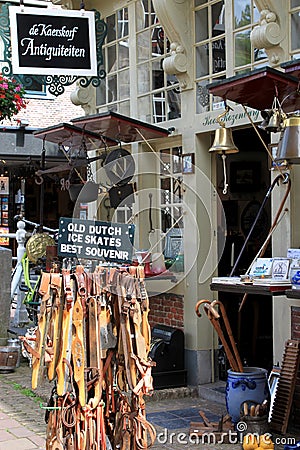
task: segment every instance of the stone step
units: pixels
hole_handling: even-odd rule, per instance
[[[218,381],[214,383],[205,384],[201,385],[198,386],[198,396],[201,398],[215,402],[225,404],[225,400],[226,382],[224,381]]]

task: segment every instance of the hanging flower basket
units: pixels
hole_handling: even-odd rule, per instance
[[[25,94],[25,91],[22,85],[13,78],[5,78],[0,72],[0,120],[10,119],[20,111],[21,109],[26,108],[26,103],[24,98]]]

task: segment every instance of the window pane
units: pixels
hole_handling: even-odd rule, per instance
[[[126,36],[128,36],[128,10],[129,9],[125,8],[117,12],[118,16],[118,39],[120,39]]]
[[[204,112],[209,111],[209,92],[206,86],[207,86],[207,81],[197,82],[197,100],[196,111],[198,114]]]
[[[213,63],[213,73],[217,73],[226,70],[226,65],[225,44],[225,38],[212,42]]]
[[[119,84],[118,82],[119,90],[118,88],[119,99],[122,100],[126,98],[130,97],[130,81],[129,70],[124,70],[119,72],[119,76],[118,78]]]
[[[136,3],[136,26],[138,31],[149,26],[149,22],[148,5],[148,0],[140,0],[140,1]]]
[[[121,69],[125,67],[129,67],[129,45],[128,40],[124,41],[119,42],[118,47],[118,68]]]
[[[117,78],[115,74],[114,76],[107,77],[108,85],[108,102],[112,102],[117,100]]]
[[[251,62],[251,47],[250,34],[250,30],[248,30],[243,32],[235,34],[235,66],[239,66],[252,63]]]
[[[180,91],[179,87],[174,87],[174,89],[171,89],[167,91],[166,96],[167,94],[168,115],[168,120],[176,119],[177,118],[181,117],[181,98]]]
[[[182,201],[182,191],[181,184],[182,178],[178,177],[179,178],[174,178],[172,179],[173,191],[173,202],[176,203],[181,203]]]
[[[176,147],[172,149],[172,160],[173,172],[174,174],[181,173],[182,171],[182,159],[181,161],[182,148],[180,147]]]
[[[175,228],[183,228],[183,218],[182,216],[183,212],[181,207],[174,207],[173,210],[173,221],[176,222]]]
[[[162,69],[162,60],[154,60],[152,66],[152,82],[153,84],[152,89],[155,90],[164,87],[164,72]]]
[[[170,204],[171,202],[171,178],[169,177],[170,178],[165,178],[161,179],[161,203],[164,204]]]
[[[106,83],[104,79],[97,88],[96,93],[96,104],[98,105],[102,105],[106,103]]]
[[[153,5],[151,0],[149,0],[151,12],[150,19],[150,25],[155,25],[153,24],[158,23],[158,19],[155,13]]]
[[[209,9],[205,8],[195,12],[195,42],[200,42],[204,40],[208,39],[208,10]]]
[[[153,95],[153,117],[154,123],[158,123],[166,120],[166,109],[165,94],[164,92],[160,92]]]
[[[142,94],[150,91],[150,75],[149,62],[145,64],[139,65],[137,68],[137,72],[138,82],[137,84],[138,94]]]
[[[235,28],[238,28],[247,25],[251,23],[251,1],[249,0],[234,0],[234,18]]]
[[[213,5],[212,8],[212,37],[214,37],[224,33],[225,31],[225,8],[223,0],[222,2]]]
[[[295,8],[300,6],[300,0],[291,0],[291,8]]]
[[[292,51],[297,49],[300,48],[300,23],[299,16],[300,12],[298,12],[291,15],[291,49]]]
[[[205,4],[207,1],[208,0],[195,0],[195,7],[198,6]]]
[[[119,112],[121,114],[128,116],[130,116],[130,102],[128,101],[124,101],[126,102],[121,102],[119,105],[118,113]]]
[[[266,55],[265,49],[259,49],[255,48],[254,51],[254,60],[257,61],[267,58],[267,53]]]
[[[162,213],[161,214],[162,231],[165,232],[172,226],[172,218],[170,212],[170,208],[168,207],[164,207],[166,208],[161,208]]]
[[[208,44],[203,44],[205,45],[198,46],[196,49],[196,77],[198,78],[209,74],[209,60],[208,55],[209,54],[208,47],[209,49]]]
[[[162,150],[160,153],[160,161],[161,159],[160,172],[162,174],[169,174],[171,170],[171,166],[170,151],[169,149],[165,149],[167,150]]]
[[[137,38],[137,56],[138,62],[143,62],[149,58],[150,36],[150,30],[146,30],[138,35]]]
[[[145,96],[138,99],[138,116],[140,119],[150,123],[152,122],[151,117],[152,119],[152,114],[151,101],[150,94],[149,96]]]
[[[155,27],[152,31],[151,39],[152,43],[152,56],[159,56],[164,54],[164,33],[163,29],[160,25],[159,27]]]
[[[115,19],[115,15],[112,15],[108,17],[106,21],[107,25],[107,42],[110,42],[115,40],[116,38],[116,28]]]
[[[253,23],[258,23],[260,19],[260,13],[256,6],[254,4],[253,7]]]
[[[125,211],[120,208],[118,208],[117,211],[116,216],[117,214],[117,222],[120,223],[124,223],[126,222],[125,217]]]
[[[116,47],[117,46],[113,45],[107,48],[107,64],[106,69],[108,73],[112,71],[118,70],[117,69],[115,62],[116,64]]]

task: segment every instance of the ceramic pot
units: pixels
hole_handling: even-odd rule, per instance
[[[226,404],[227,410],[231,417],[233,422],[236,423],[240,420],[240,412],[241,406],[245,401],[249,402],[249,401],[261,403],[268,397],[269,392],[267,380],[267,370],[255,367],[245,367],[243,372],[236,372],[231,369],[227,371],[228,374],[226,388]]]
[[[291,280],[292,284],[300,288],[300,270],[299,270],[292,276]]]

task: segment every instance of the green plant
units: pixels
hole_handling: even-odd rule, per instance
[[[22,394],[27,397],[31,398],[37,403],[39,403],[43,401],[43,399],[35,394],[31,389],[22,387],[20,384],[13,382],[14,383],[9,383],[13,385],[13,389],[20,392]]]
[[[16,79],[4,77],[1,73],[0,76],[0,120],[10,119],[20,111],[21,109],[26,108],[26,103],[24,99],[25,91],[23,87]]]

